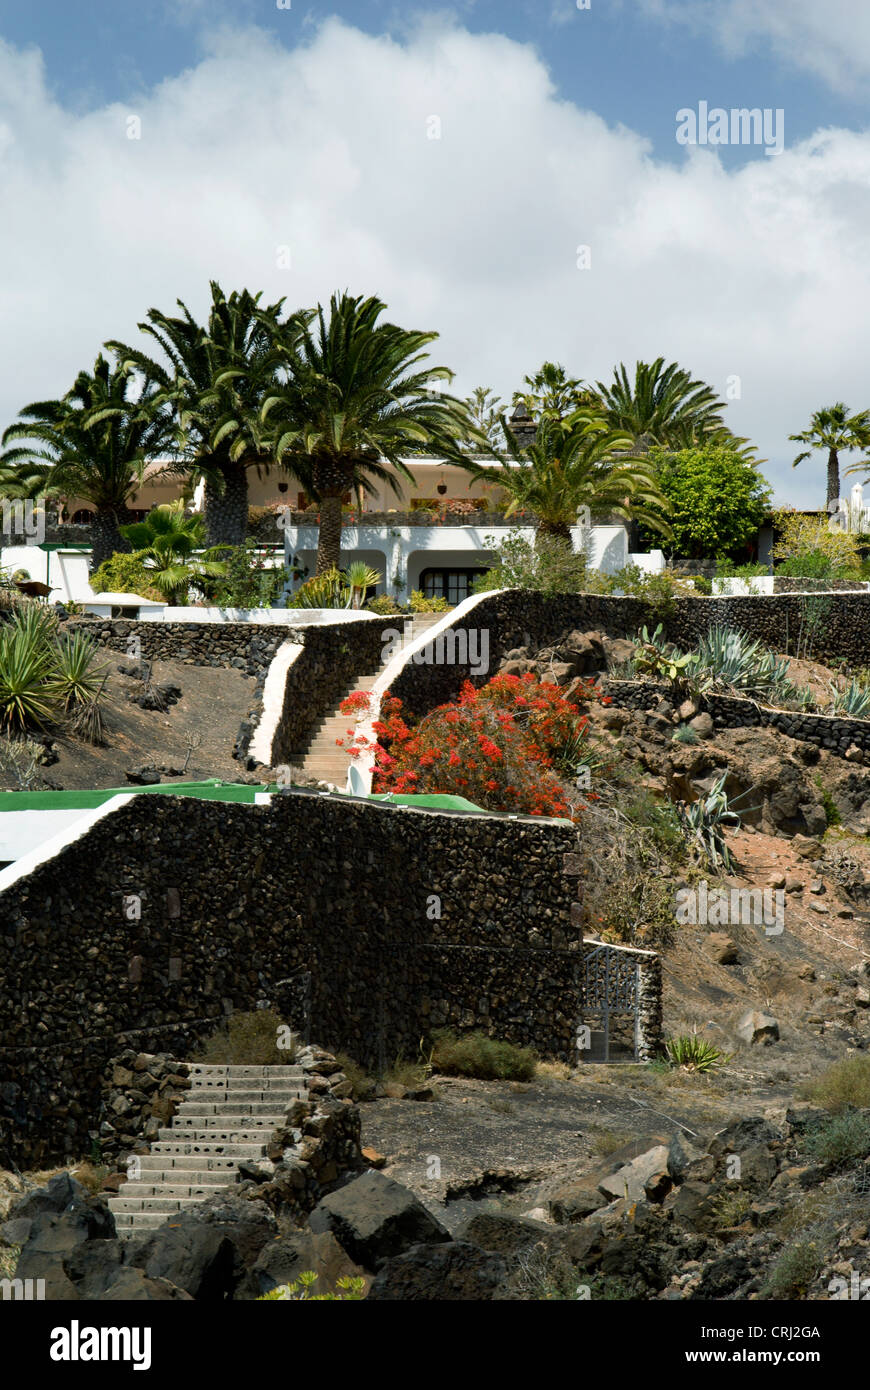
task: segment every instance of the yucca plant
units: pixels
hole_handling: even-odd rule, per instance
[[[695,1033],[670,1038],[665,1041],[665,1053],[670,1066],[690,1072],[706,1073],[717,1067],[725,1065],[730,1059],[730,1055],[700,1037]]]
[[[44,729],[57,714],[57,702],[51,684],[54,670],[53,653],[43,630],[26,616],[16,615],[13,621],[0,630],[0,723],[7,730],[24,730],[34,726]]]
[[[106,683],[101,681],[104,669],[95,667],[97,650],[92,640],[83,633],[77,632],[60,636],[54,645],[52,654],[54,667],[51,684],[52,694],[56,695],[66,713],[77,706],[93,700]]]
[[[865,719],[870,717],[870,689],[862,685],[853,677],[848,687],[842,691],[833,682],[829,683],[832,694],[832,700],[829,711],[833,715],[841,714],[858,719]]]
[[[382,577],[380,573],[361,561],[356,561],[349,564],[344,571],[345,582],[351,596],[351,606],[355,609],[359,609],[367,589],[379,583]]]
[[[103,745],[105,741],[105,721],[103,711],[103,696],[108,674],[106,674],[94,694],[77,705],[71,718],[70,725],[71,731],[88,743],[95,746]]]

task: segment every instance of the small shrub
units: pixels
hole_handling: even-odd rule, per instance
[[[683,724],[676,728],[672,736],[672,741],[682,744],[689,745],[697,744],[700,740],[697,730],[693,728],[690,724]]]
[[[416,590],[411,592],[410,601],[410,610],[415,613],[444,613],[450,611],[450,604],[441,596],[426,597],[421,591]]]
[[[870,1151],[870,1119],[857,1111],[844,1111],[806,1134],[804,1144],[807,1154],[813,1159],[821,1163],[835,1166],[865,1157]]]
[[[90,575],[89,583],[94,592],[132,593],[158,601],[163,601],[163,596],[153,583],[153,578],[140,558],[132,553],[116,552]]]
[[[486,1080],[532,1080],[535,1074],[537,1055],[530,1049],[493,1039],[478,1031],[459,1036],[448,1030],[441,1029],[433,1033],[432,1067],[441,1074],[463,1076]]]
[[[295,1060],[296,1046],[278,1048],[279,1033],[287,1027],[277,1014],[269,1009],[236,1013],[202,1045],[191,1060],[214,1065],[270,1065],[289,1064]]]
[[[818,787],[821,795],[826,817],[828,827],[836,826],[841,824],[841,815],[831,792],[822,785],[820,779],[816,779],[816,784]]]
[[[854,1056],[835,1063],[819,1076],[801,1087],[798,1093],[800,1097],[832,1113],[838,1113],[850,1105],[859,1108],[870,1108],[870,1056]]]
[[[737,1190],[726,1190],[719,1194],[714,1203],[715,1218],[720,1229],[728,1228],[739,1225],[750,1215],[752,1200],[748,1192]]]
[[[538,535],[533,546],[520,532],[512,530],[502,543],[494,536],[486,536],[486,549],[496,554],[495,566],[473,582],[473,593],[479,593],[495,589],[520,589],[551,594],[560,593],[579,593],[587,590],[587,560],[582,553],[574,551],[558,538]]]
[[[384,594],[376,597],[368,601],[365,606],[366,610],[384,616],[400,616],[403,611],[396,601],[392,596]]]
[[[787,1248],[776,1262],[762,1291],[768,1297],[774,1299],[795,1299],[805,1295],[810,1285],[819,1273],[821,1260],[816,1246],[813,1242],[801,1241]]]
[[[352,1097],[355,1101],[371,1097],[374,1080],[357,1062],[345,1053],[336,1053],[336,1060],[341,1070],[350,1082],[353,1088]]]
[[[312,1271],[303,1271],[293,1283],[278,1287],[259,1297],[256,1301],[357,1301],[363,1299],[365,1291],[365,1278],[344,1276],[336,1282],[336,1292],[314,1293],[313,1289],[318,1280],[318,1275]]]

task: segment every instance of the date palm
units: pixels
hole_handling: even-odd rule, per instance
[[[116,551],[130,552],[131,546],[119,527],[129,516],[130,499],[140,485],[146,460],[165,445],[169,425],[166,413],[153,405],[154,384],[148,377],[135,399],[131,376],[99,355],[92,373],[82,371],[64,398],[33,403],[19,411],[19,420],[4,431],[0,475],[19,481],[19,495],[38,496],[63,494],[84,500],[94,508],[92,528],[94,570]]]
[[[264,438],[260,409],[275,382],[280,365],[274,351],[283,301],[260,307],[261,295],[242,290],[225,295],[217,281],[210,282],[212,300],[206,325],[199,325],[183,302],[178,300],[180,313],[172,317],[152,307],[138,327],[157,342],[166,361],[157,361],[142,351],[116,341],[108,345],[120,354],[127,369],[139,372],[155,383],[154,409],[171,411],[174,423],[174,471],[205,482],[205,540],[208,547],[243,545],[247,529],[248,470],[255,466],[260,473],[273,462]],[[281,328],[282,339],[288,351],[292,350],[298,320],[291,318]]]
[[[617,515],[627,521],[640,521],[668,536],[670,532],[664,517],[668,506],[656,483],[652,464],[645,458],[633,452],[631,435],[610,429],[607,420],[591,409],[580,409],[563,422],[553,417],[541,418],[534,443],[521,447],[505,419],[502,423],[512,464],[501,468],[481,465],[475,471],[476,475],[500,486],[509,495],[508,516],[521,509],[533,512],[538,518],[537,535],[555,537],[570,544],[571,531],[584,507],[593,513]]]
[[[814,412],[808,429],[798,434],[790,435],[789,440],[810,446],[797,456],[793,462],[795,467],[818,450],[827,451],[827,490],[826,503],[829,509],[833,502],[835,509],[840,497],[840,479],[839,458],[840,452],[848,452],[866,447],[870,441],[870,412],[863,411],[851,416],[847,406],[842,402],[837,402],[831,407]],[[860,465],[846,472],[866,471],[866,465]]]
[[[612,384],[597,383],[604,414],[612,428],[624,431],[642,448],[658,443],[673,450],[709,441],[711,435],[729,434],[721,413],[726,404],[718,399],[713,389],[700,380],[695,380],[676,363],[665,365],[662,356],[651,364],[636,362],[634,381],[630,380],[624,363],[615,368]]]
[[[407,330],[380,319],[387,305],[375,297],[353,297],[347,293],[332,295],[328,318],[321,304],[290,345],[278,345],[286,366],[285,377],[265,402],[262,411],[273,458],[290,469],[321,506],[316,575],[340,566],[342,498],[352,490],[385,481],[398,495],[402,479],[414,481],[402,457],[422,446],[466,468],[471,466],[458,444],[468,440],[486,448],[485,436],[473,426],[464,403],[438,390],[437,384],[453,377],[447,368],[427,365],[427,348],[437,337],[437,333]]]

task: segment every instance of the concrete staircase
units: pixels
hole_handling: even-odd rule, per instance
[[[266,1066],[217,1066],[190,1064],[191,1091],[186,1092],[169,1127],[160,1129],[150,1154],[137,1155],[141,1176],[122,1185],[118,1195],[108,1198],[119,1236],[133,1236],[153,1228],[239,1180],[238,1162],[261,1160],[272,1132],[281,1123],[292,1100],[308,1097],[303,1069],[290,1065]]]
[[[340,714],[340,705],[350,695],[358,691],[370,692],[388,663],[384,664],[375,674],[360,677],[342,694],[332,711],[323,718],[313,732],[305,751],[289,758],[289,765],[297,768],[309,776],[336,786],[341,790],[345,788],[350,760],[345,749],[338,746],[337,740],[348,741],[348,731],[354,728],[354,717]],[[414,640],[443,619],[445,614],[415,615],[408,640]],[[405,620],[397,617],[384,619],[385,629],[392,626],[403,633]]]

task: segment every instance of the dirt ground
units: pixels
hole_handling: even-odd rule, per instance
[[[181,698],[164,711],[142,709],[128,697],[143,690],[142,683],[119,673],[117,654],[108,653],[106,659],[109,671],[105,712],[107,730],[105,747],[94,747],[66,733],[51,734],[58,761],[38,769],[39,779],[33,789],[70,789],[124,787],[127,769],[146,764],[179,769],[177,774],[168,773],[161,779],[194,781],[214,777],[237,782],[245,779],[242,767],[231,755],[238,728],[251,706],[255,680],[236,670],[185,665],[179,662],[153,662],[152,682],[173,682],[182,688]],[[6,769],[0,772],[0,788],[15,789],[15,777]],[[189,752],[189,738],[201,742]]]

